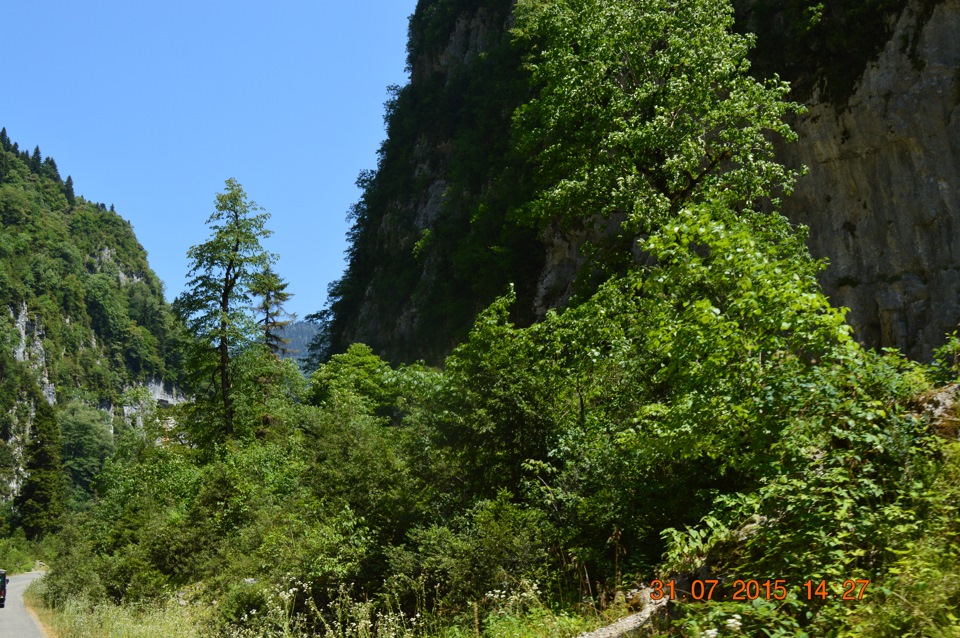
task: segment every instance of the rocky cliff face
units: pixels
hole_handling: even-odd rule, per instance
[[[837,86],[827,95],[826,82],[798,75],[798,84],[814,86],[806,114],[794,123],[800,140],[781,149],[781,157],[788,165],[809,167],[793,196],[784,202],[783,211],[787,218],[810,227],[810,252],[830,262],[820,281],[835,305],[849,307],[848,319],[860,341],[871,347],[896,347],[915,359],[929,360],[932,352],[960,322],[960,107],[960,0],[912,0],[893,16],[894,25],[879,53],[868,62],[851,90]],[[547,258],[538,283],[537,312],[541,314],[554,302],[562,302],[569,294],[569,283],[583,262],[577,239],[549,233],[543,236]]]
[[[783,210],[790,219],[809,226],[811,253],[831,262],[821,281],[835,304],[846,306],[858,339],[872,347],[894,347],[922,360],[960,323],[960,133],[957,107],[960,97],[960,0],[892,0],[880,3],[885,12],[865,20],[870,3],[839,3],[833,8],[831,30],[812,46],[791,39],[796,34],[779,9],[754,0],[737,0],[743,28],[779,30],[778,40],[760,38],[756,68],[765,73],[783,69],[807,99],[808,112],[795,123],[801,141],[781,150],[785,163],[810,167]],[[546,231],[530,237],[510,225],[509,206],[522,198],[522,175],[511,174],[506,141],[510,113],[525,93],[512,84],[509,92],[496,85],[503,76],[524,77],[509,66],[520,60],[503,35],[510,25],[509,0],[421,0],[411,21],[410,82],[391,107],[389,137],[381,152],[381,163],[357,209],[349,271],[333,288],[332,322],[328,327],[334,351],[354,340],[364,341],[392,360],[440,359],[465,333],[476,312],[505,290],[506,281],[517,283],[519,322],[541,318],[548,308],[566,303],[585,260],[580,247],[591,234],[610,235],[609,224],[575,235]],[[497,197],[497,189],[520,194]]]
[[[783,151],[789,163],[809,166],[809,174],[802,178],[793,197],[785,202],[784,212],[790,219],[810,226],[810,251],[830,260],[821,282],[835,304],[851,308],[848,317],[859,339],[871,346],[896,347],[915,358],[925,359],[960,322],[960,30],[960,0],[944,0],[933,5],[915,0],[907,3],[879,57],[868,64],[849,99],[840,104],[813,99],[805,116],[796,124],[801,140]]]
[[[523,308],[532,308],[533,287],[542,265],[542,247],[533,228],[518,226],[509,219],[509,211],[522,189],[518,175],[510,170],[509,133],[512,112],[527,89],[518,53],[508,36],[513,0],[421,0],[411,18],[408,51],[409,84],[396,92],[386,111],[388,136],[381,149],[377,170],[361,177],[364,195],[354,208],[348,268],[342,279],[330,287],[330,320],[324,334],[332,352],[344,351],[351,342],[362,341],[393,362],[421,359],[438,363],[467,333],[478,311],[514,283]]]

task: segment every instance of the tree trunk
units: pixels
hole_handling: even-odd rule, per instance
[[[233,259],[230,259],[224,272],[224,284],[221,295],[221,301],[220,337],[219,344],[221,389],[224,414],[224,430],[227,438],[232,437],[234,432],[234,419],[229,368],[230,363],[228,337],[228,317],[230,296],[236,281]],[[234,255],[240,249],[237,245],[234,250]]]

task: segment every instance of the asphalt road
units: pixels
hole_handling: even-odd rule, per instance
[[[28,611],[24,608],[23,599],[23,592],[31,582],[42,575],[40,572],[30,572],[25,574],[10,576],[7,587],[6,606],[0,610],[0,638],[47,638]]]

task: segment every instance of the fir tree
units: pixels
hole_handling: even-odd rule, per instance
[[[31,171],[39,175],[41,173],[43,166],[43,160],[41,152],[38,145],[34,150],[32,155],[29,159],[29,166]]]
[[[72,177],[69,174],[64,185],[64,194],[70,207],[71,206],[72,208],[75,204],[75,198],[74,187]]]
[[[35,408],[31,437],[27,445],[26,454],[25,477],[15,501],[21,524],[28,538],[35,539],[57,530],[64,510],[65,478],[60,451],[60,433],[54,410],[38,392],[33,392],[33,401]]]
[[[290,321],[283,319],[291,317],[283,308],[283,304],[291,298],[292,294],[285,291],[288,284],[268,266],[263,272],[256,275],[251,286],[251,293],[260,299],[256,312],[262,317],[257,320],[262,332],[263,343],[274,355],[282,356],[291,352],[286,347],[290,341],[282,336],[284,328],[289,325]]]
[[[218,396],[223,418],[223,433],[228,439],[234,435],[234,404],[232,396],[233,377],[231,362],[234,354],[250,342],[254,325],[250,301],[251,287],[256,276],[277,259],[264,249],[259,241],[271,235],[265,224],[270,215],[248,198],[241,185],[232,177],[226,181],[226,191],[217,195],[215,211],[206,222],[214,232],[207,242],[190,248],[188,254],[191,264],[188,287],[175,301],[175,308],[197,340],[197,347],[191,355],[191,374],[198,380],[210,376],[209,390]]]
[[[42,174],[57,182],[61,182],[61,178],[56,163],[52,157],[46,157],[43,162],[42,167]]]

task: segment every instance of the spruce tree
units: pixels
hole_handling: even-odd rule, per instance
[[[68,203],[71,207],[75,205],[75,199],[74,186],[72,176],[68,175],[68,176],[64,185],[64,193],[66,197]]]
[[[282,356],[291,352],[286,347],[290,341],[282,336],[284,328],[291,322],[287,318],[291,316],[284,310],[283,306],[293,295],[285,291],[288,284],[268,266],[265,270],[254,278],[251,288],[251,293],[260,299],[259,303],[256,309],[259,316],[257,323],[260,327],[263,344],[276,356]]]
[[[38,392],[34,392],[32,399],[35,409],[31,434],[26,450],[25,478],[15,499],[15,506],[19,516],[21,525],[28,538],[36,539],[58,529],[64,509],[64,500],[66,485],[60,450],[60,433],[54,410]]]
[[[51,157],[47,157],[43,160],[42,167],[42,174],[59,183],[62,179],[59,173],[55,160]]]
[[[40,151],[39,146],[36,146],[34,150],[32,155],[29,159],[29,166],[31,171],[39,175],[41,173],[43,166],[43,160],[42,155]]]

